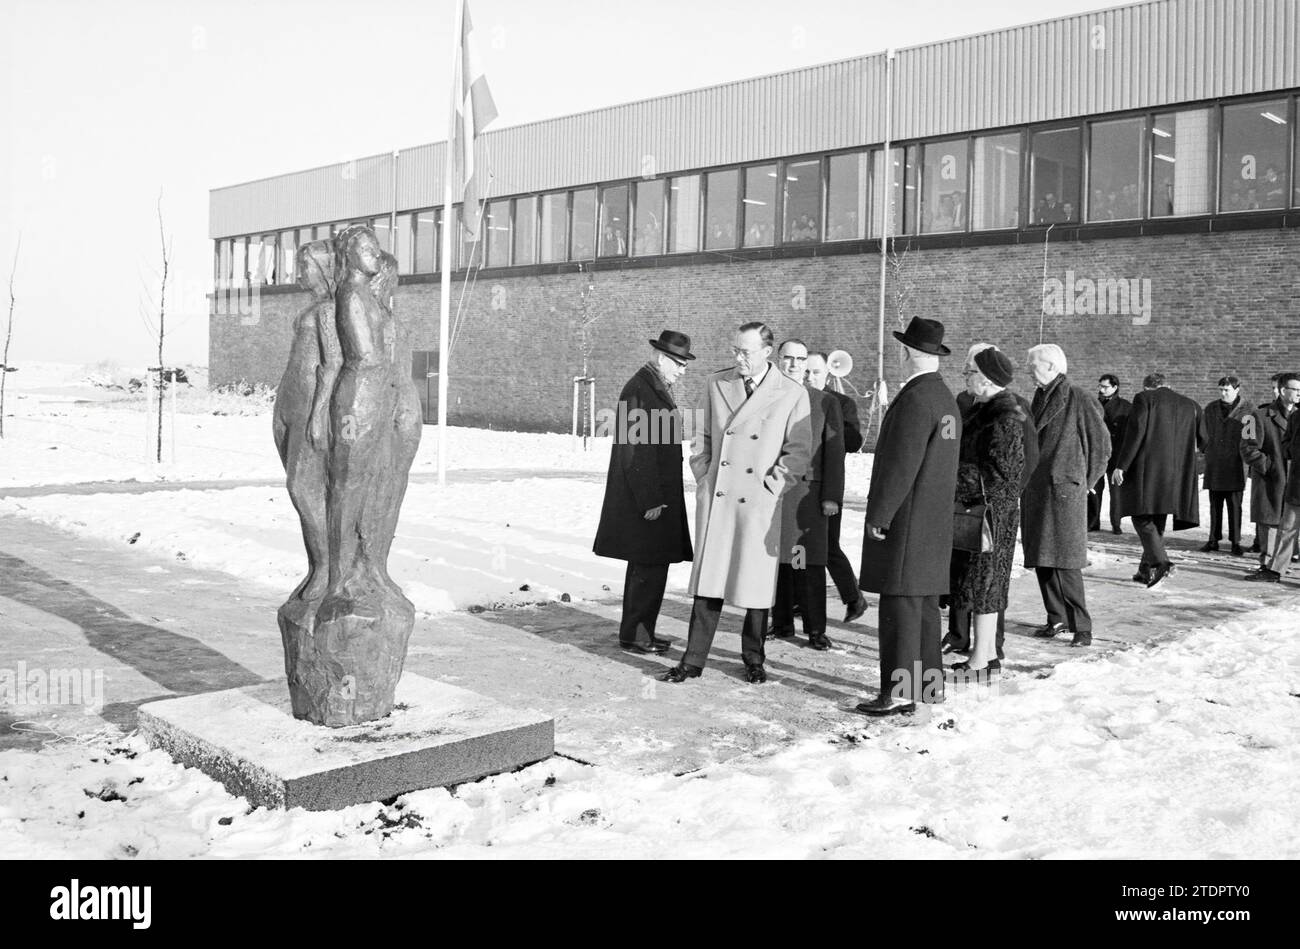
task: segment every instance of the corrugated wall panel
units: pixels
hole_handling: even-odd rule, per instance
[[[903,50],[896,55],[893,139],[920,138],[1300,86],[1300,0],[1153,0],[1143,3]],[[877,143],[884,139],[884,54],[872,55],[491,132],[483,138],[495,175],[493,195],[553,189],[642,175],[645,156],[653,156],[655,174]],[[350,179],[351,166],[335,165],[212,191],[209,235],[215,237],[384,213],[393,201],[388,155],[359,160]],[[400,161],[398,203],[404,209],[441,205],[444,143],[408,149]],[[1093,49],[1093,27],[1104,29],[1105,48]]]

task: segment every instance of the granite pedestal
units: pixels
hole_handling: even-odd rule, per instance
[[[166,751],[178,764],[199,769],[254,806],[327,810],[389,798],[414,790],[452,785],[511,770],[549,757],[554,751],[554,721],[538,712],[511,710],[482,695],[407,673],[398,684],[394,711],[385,719],[338,728],[318,726],[293,718],[288,689],[283,681],[148,703],[139,708],[139,729],[151,746]]]

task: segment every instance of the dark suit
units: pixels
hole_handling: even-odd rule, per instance
[[[883,418],[878,439],[865,523],[886,530],[884,541],[864,535],[860,585],[863,590],[881,594],[879,619],[881,695],[907,701],[938,701],[942,696],[942,664],[940,644],[939,597],[949,592],[949,560],[952,547],[953,511],[962,422],[954,397],[936,371],[916,376],[903,387]]]
[[[1175,531],[1199,525],[1199,495],[1197,489],[1196,460],[1201,422],[1201,408],[1195,401],[1163,387],[1136,394],[1126,429],[1124,442],[1115,460],[1115,469],[1124,471],[1124,481],[1119,490],[1122,515],[1131,517],[1143,545],[1142,573],[1169,563],[1163,540],[1165,517],[1172,514]]]
[[[666,585],[669,564],[691,560],[693,554],[685,506],[682,472],[682,421],[675,402],[655,367],[643,365],[622,390],[616,412],[616,423],[601,517],[593,549],[596,555],[627,561],[620,642],[649,644],[653,636]],[[666,504],[656,520],[645,520],[646,511]]]
[[[1248,414],[1247,406],[1239,396],[1230,406],[1217,399],[1205,405],[1202,412],[1200,437],[1205,458],[1204,487],[1209,492],[1210,506],[1210,522],[1209,542],[1216,543],[1223,538],[1223,507],[1228,509],[1228,538],[1233,547],[1240,546],[1241,534],[1242,504],[1245,485],[1245,469],[1240,453],[1243,417]]]
[[[828,555],[826,569],[835,585],[841,600],[846,606],[856,603],[860,595],[857,579],[850,561],[841,549],[840,538],[843,510],[831,517],[828,526]],[[863,442],[856,400],[849,396],[826,388],[839,404],[843,416],[844,450],[845,455],[857,453],[861,449]]]
[[[1112,451],[1107,467],[1107,475],[1114,471],[1116,458],[1123,443],[1125,428],[1132,409],[1132,403],[1116,394],[1107,400],[1101,402],[1104,420],[1111,439]],[[1100,518],[1103,494],[1107,488],[1107,477],[1102,477],[1094,484],[1094,492],[1088,496],[1088,530],[1092,531],[1100,529]],[[1119,493],[1112,489],[1110,493],[1109,506],[1109,516],[1112,530],[1120,531],[1122,517],[1119,512]]]
[[[829,541],[829,517],[822,512],[822,502],[831,501],[842,505],[844,489],[844,456],[843,425],[839,404],[829,392],[809,389],[812,453],[809,465],[801,480],[782,497],[782,518],[781,561],[772,616],[774,628],[788,631],[793,625],[793,606],[798,601],[802,610],[804,633],[809,636],[826,632],[826,569]]]

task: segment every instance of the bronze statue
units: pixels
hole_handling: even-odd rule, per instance
[[[371,227],[356,225],[344,229],[332,242],[316,241],[298,251],[299,283],[313,294],[313,303],[298,319],[288,364],[276,398],[274,434],[286,470],[289,493],[300,516],[309,563],[308,575],[278,612],[294,716],[334,727],[382,718],[390,712],[414,619],[414,608],[387,573],[388,556],[422,426],[418,395],[398,353],[397,329],[392,310],[397,278],[397,260],[382,250]]]

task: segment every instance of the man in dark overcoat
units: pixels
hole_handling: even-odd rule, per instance
[[[1285,512],[1291,444],[1287,439],[1292,433],[1290,421],[1296,414],[1296,407],[1300,400],[1300,375],[1285,372],[1278,380],[1279,397],[1276,401],[1256,411],[1243,420],[1241,454],[1249,469],[1252,483],[1252,518],[1256,524],[1261,551],[1259,570],[1246,575],[1246,579],[1271,581],[1279,578],[1281,571],[1272,567],[1279,550],[1289,559],[1291,544],[1280,544],[1280,526]]]
[[[1022,495],[1038,459],[1037,432],[1033,419],[1031,403],[1023,396],[1008,387],[1007,392],[1014,397],[1019,407],[1023,426],[1024,459],[1020,484]],[[943,639],[942,648],[943,653],[957,652],[968,653],[971,647],[971,611],[954,603],[950,603],[948,629]],[[971,380],[980,373],[974,360],[981,351],[998,348],[990,343],[976,343],[970,347],[963,370],[964,388],[955,397],[965,428],[967,421],[978,405],[970,389]],[[1000,670],[1000,662],[1004,658],[1005,610],[999,610],[998,615],[996,641],[996,658],[990,662],[989,669]],[[955,549],[952,553],[950,574],[954,578],[960,577],[965,571],[969,553]]]
[[[1218,551],[1223,534],[1223,510],[1226,505],[1228,516],[1228,533],[1232,556],[1243,556],[1245,552],[1241,544],[1242,503],[1245,486],[1245,469],[1240,452],[1243,417],[1248,414],[1247,405],[1241,397],[1239,379],[1234,376],[1224,376],[1218,382],[1220,398],[1207,404],[1202,411],[1201,438],[1205,457],[1204,488],[1209,492],[1210,508],[1210,531],[1207,543],[1200,549],[1204,552]]]
[[[1118,394],[1120,383],[1118,377],[1112,373],[1102,374],[1098,381],[1098,400],[1102,407],[1105,424],[1111,439],[1112,448],[1105,475],[1093,485],[1093,490],[1088,496],[1088,528],[1090,532],[1100,530],[1100,519],[1103,496],[1106,492],[1108,479],[1115,467],[1115,460],[1122,445],[1127,421],[1132,409],[1132,404]],[[1109,515],[1112,534],[1122,534],[1118,492],[1112,489],[1109,493]]]
[[[878,437],[866,512],[860,584],[863,590],[879,594],[880,692],[874,700],[856,706],[859,713],[880,716],[914,711],[916,701],[932,704],[943,700],[939,599],[949,592],[949,563],[952,545],[954,503],[962,421],[954,397],[938,372],[940,357],[951,354],[943,344],[944,328],[942,322],[916,317],[902,333],[895,331],[906,381],[885,414]]]
[[[843,513],[841,509],[830,518],[828,529],[828,549],[827,570],[846,609],[845,624],[850,623],[864,615],[867,609],[867,602],[860,590],[853,566],[839,544]],[[844,455],[856,454],[861,449],[863,442],[856,399],[826,386],[829,373],[829,357],[825,352],[809,354],[807,382],[808,387],[831,395],[838,402],[843,419]]]
[[[1087,492],[1104,473],[1112,448],[1099,403],[1087,391],[1069,382],[1066,355],[1056,344],[1042,344],[1029,350],[1028,366],[1037,388],[1031,405],[1038,437],[1038,462],[1023,493],[1021,527],[1025,566],[1035,569],[1048,621],[1033,634],[1041,638],[1051,638],[1068,630],[1073,633],[1072,646],[1089,646],[1092,638],[1092,623],[1086,601],[1081,569],[1087,565]]]
[[[693,358],[688,335],[665,329],[657,340],[650,340],[651,358],[623,387],[615,413],[613,443],[601,516],[593,550],[596,555],[627,561],[619,639],[623,649],[644,653],[663,653],[669,645],[654,634],[671,564],[692,560],[692,547],[685,505],[683,483],[682,419],[671,390]]]
[[[823,652],[832,646],[826,635],[826,568],[829,551],[829,523],[832,516],[839,513],[844,491],[844,444],[839,404],[829,392],[808,386],[813,451],[805,473],[782,498],[781,552],[773,613],[772,637],[786,638],[794,635],[793,610],[796,603],[800,605],[804,631],[812,648]],[[778,348],[778,368],[792,381],[803,382],[808,359],[807,346],[799,339],[790,339]]]
[[[1166,518],[1172,515],[1174,531],[1193,528],[1199,524],[1199,497],[1196,481],[1196,462],[1201,424],[1201,407],[1193,400],[1168,388],[1162,373],[1152,373],[1143,380],[1144,391],[1136,395],[1111,481],[1120,492],[1121,515],[1131,517],[1144,551],[1138,572],[1150,589],[1163,582],[1174,571],[1163,542]]]

